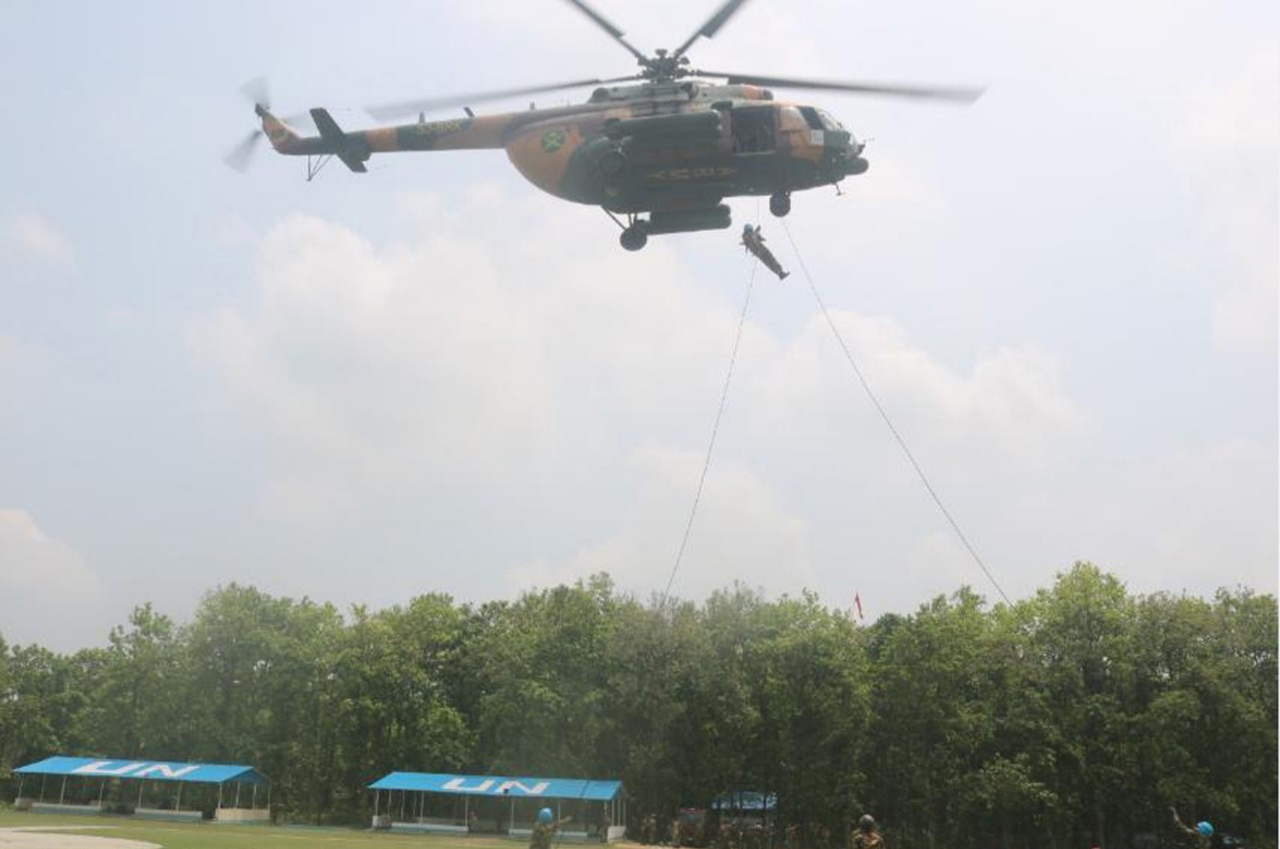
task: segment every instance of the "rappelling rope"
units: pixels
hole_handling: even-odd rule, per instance
[[[726,407],[729,390],[747,314],[752,295],[754,280],[759,261],[752,257],[747,285],[727,371],[724,381],[718,410],[714,421],[694,499],[679,547],[677,551],[669,578],[662,595],[659,610],[663,610],[683,557],[688,542],[699,505],[712,456],[719,427]]]
[[[784,217],[780,221],[811,291],[832,333],[863,389],[911,464],[930,496],[953,530],[971,557],[1007,604],[1013,604],[944,503],[905,440],[878,399],[839,330],[819,292]]]

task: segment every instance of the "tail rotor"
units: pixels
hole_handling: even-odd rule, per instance
[[[260,141],[265,134],[260,127],[253,130],[237,144],[224,156],[223,160],[227,166],[243,174],[251,163]],[[269,87],[266,77],[260,76],[247,81],[239,88],[240,92],[254,107],[255,114],[260,117],[262,111],[270,109],[270,98]]]
[[[241,95],[253,105],[255,115],[260,122],[269,120],[274,123],[289,124],[306,116],[293,116],[277,120],[270,114],[270,88],[266,77],[260,76],[245,82],[239,89]],[[260,126],[250,132],[223,156],[223,161],[227,166],[241,173],[245,172],[251,164],[260,142],[265,135],[264,129]]]

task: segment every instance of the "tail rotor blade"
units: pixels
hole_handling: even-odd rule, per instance
[[[246,171],[250,164],[258,143],[263,134],[262,130],[254,130],[224,156],[224,162],[233,169],[242,173]]]
[[[260,76],[252,79],[243,84],[240,88],[241,93],[254,104],[266,108],[270,108],[270,95],[268,82],[266,76]]]

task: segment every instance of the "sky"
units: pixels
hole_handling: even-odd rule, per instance
[[[825,107],[868,143],[869,172],[842,185],[795,194],[785,229],[756,198],[733,200],[734,230],[655,237],[641,253],[626,253],[600,210],[561,201],[524,182],[500,150],[376,155],[362,176],[333,165],[308,184],[302,162],[262,149],[247,175],[220,160],[255,124],[239,85],[265,74],[281,114],[324,105],[346,129],[373,126],[364,105],[631,72],[633,59],[562,0],[176,4],[0,1],[0,73],[7,82],[0,187],[0,636],[64,651],[99,644],[144,601],[184,622],[206,592],[234,581],[293,598],[384,607],[433,591],[477,603],[608,571],[620,589],[647,600],[666,587],[690,512],[748,289],[746,321],[704,491],[671,592],[697,601],[737,580],[772,597],[812,590],[830,607],[905,613],[966,583],[991,600],[1028,598],[1080,559],[1096,563],[1137,592],[1277,591],[1277,156],[1280,125],[1280,12],[1271,0],[1089,0],[1065,5],[999,0],[753,0],[714,37],[690,48],[694,65],[766,75],[987,86],[973,107],[778,90],[777,98]],[[593,1],[641,50],[676,46],[705,21],[715,3]],[[812,295],[801,261],[876,396],[997,583],[983,575],[933,501],[852,372]],[[757,220],[791,278],[754,273],[736,242],[741,222]],[[542,107],[586,99],[576,90],[535,98]],[[528,99],[482,106],[480,112],[528,108]]]

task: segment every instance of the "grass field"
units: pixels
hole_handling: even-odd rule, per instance
[[[200,823],[149,822],[125,817],[29,814],[0,810],[0,829],[20,827],[37,827],[42,830],[75,829],[76,836],[88,836],[96,832],[103,836],[154,843],[169,849],[304,849],[312,846],[339,849],[406,849],[410,846],[420,846],[426,849],[524,849],[523,841],[492,838],[376,833],[354,829]],[[5,843],[0,836],[0,847]]]

